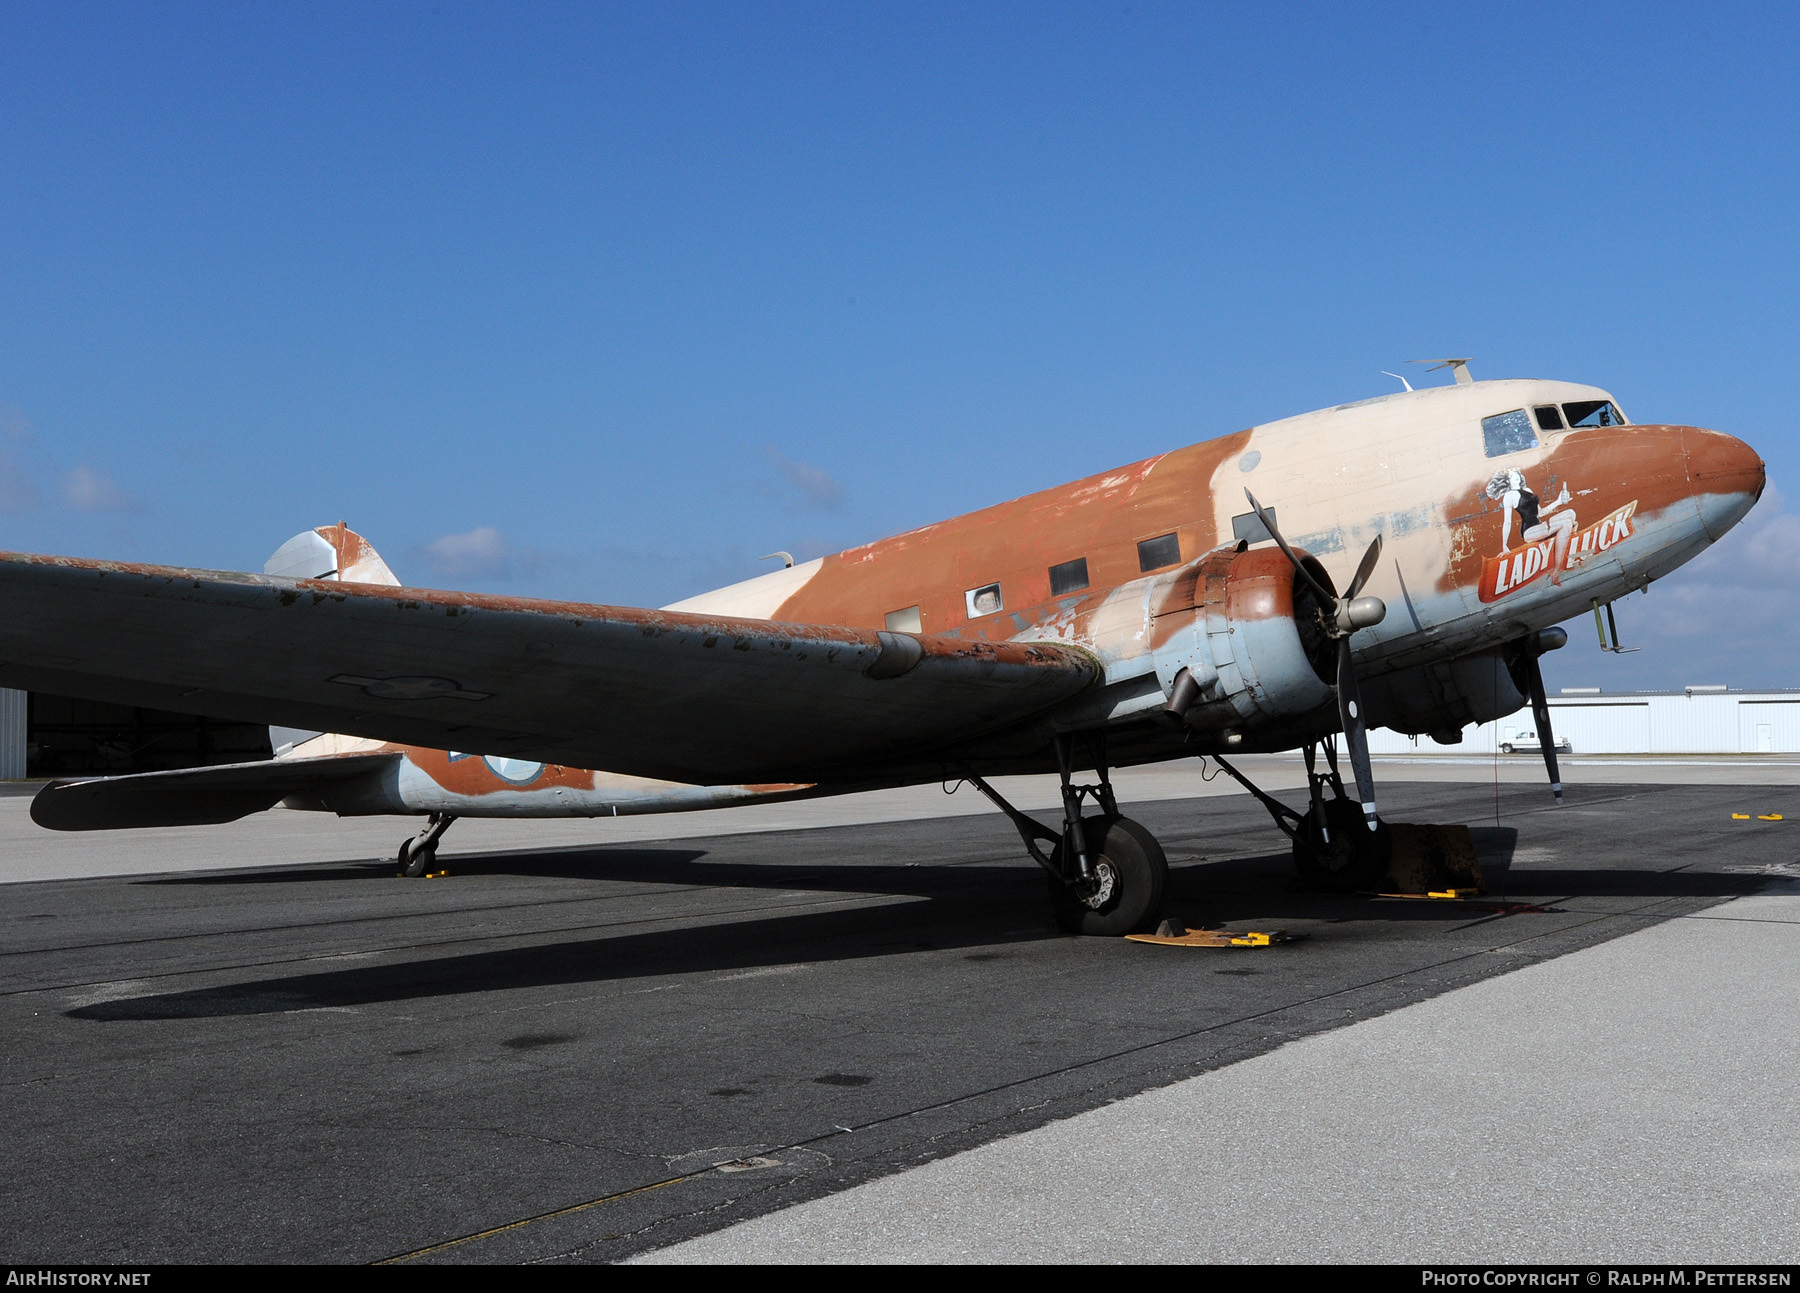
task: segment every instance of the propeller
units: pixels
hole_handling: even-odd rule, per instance
[[[1546,651],[1561,648],[1567,641],[1567,631],[1557,627],[1542,630],[1525,638],[1518,656],[1525,674],[1539,742],[1556,803],[1562,807],[1564,798],[1555,747],[1555,741],[1539,659]]]
[[[1246,488],[1245,493],[1257,517],[1300,576],[1314,591],[1323,606],[1332,608],[1329,614],[1321,617],[1321,627],[1336,644],[1336,686],[1341,722],[1349,749],[1357,790],[1368,829],[1374,831],[1378,824],[1365,720],[1355,673],[1350,638],[1355,631],[1380,623],[1385,618],[1386,606],[1378,597],[1360,595],[1379,559],[1383,538],[1378,534],[1365,553],[1344,596],[1337,595],[1312,574],[1281,535],[1273,517]]]

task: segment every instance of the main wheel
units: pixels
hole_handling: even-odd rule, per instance
[[[1309,816],[1293,844],[1293,858],[1302,878],[1312,887],[1341,893],[1374,887],[1386,873],[1391,857],[1391,834],[1383,823],[1373,832],[1368,830],[1360,803],[1346,798],[1334,798],[1326,802],[1325,812],[1330,840],[1322,839],[1314,822]]]
[[[1049,898],[1057,923],[1065,932],[1116,937],[1153,928],[1159,916],[1167,881],[1168,865],[1162,848],[1145,827],[1129,818],[1084,817],[1083,828],[1094,864],[1092,878],[1068,884],[1049,876]],[[1079,862],[1065,855],[1065,845],[1059,844],[1052,857],[1064,875],[1076,875]]]

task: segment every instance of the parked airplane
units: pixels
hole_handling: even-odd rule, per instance
[[[692,598],[657,611],[402,587],[362,538],[340,524],[296,537],[260,576],[21,554],[0,554],[0,685],[295,727],[271,762],[51,784],[33,802],[34,819],[56,829],[222,822],[284,802],[341,814],[428,814],[429,824],[399,852],[409,874],[429,870],[441,832],[458,816],[598,816],[678,810],[966,778],[1008,815],[1046,876],[1053,909],[1065,929],[1117,935],[1155,923],[1168,869],[1156,839],[1117,809],[1112,767],[1208,755],[1255,794],[1289,837],[1302,874],[1327,888],[1365,885],[1386,866],[1365,738],[1370,724],[1453,742],[1462,728],[1532,705],[1553,790],[1562,796],[1538,656],[1567,640],[1557,623],[1649,585],[1718,539],[1762,494],[1765,466],[1741,440],[1691,426],[1630,424],[1605,390],[1549,380],[1475,381],[1453,360],[1455,384],[1363,400],[1262,425]],[[1225,756],[1297,748],[1306,754],[1309,804],[1298,812],[1254,788]],[[1065,812],[1053,829],[1007,805],[988,777],[1057,771]],[[1343,783],[1336,733],[1345,734],[1355,793]]]

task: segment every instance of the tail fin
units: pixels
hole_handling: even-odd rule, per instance
[[[321,527],[298,534],[282,545],[266,562],[264,573],[278,576],[397,586],[401,583],[368,541],[341,521],[335,525]]]
[[[305,531],[284,543],[265,563],[264,574],[283,577],[398,586],[400,582],[368,541],[341,522]],[[302,729],[270,727],[271,744],[277,759],[322,733]]]

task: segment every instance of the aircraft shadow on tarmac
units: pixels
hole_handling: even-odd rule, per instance
[[[678,848],[580,844],[558,848],[510,850],[445,855],[444,865],[455,877],[508,876],[613,882],[891,892],[922,895],[945,888],[949,877],[962,876],[975,883],[998,876],[1034,875],[1033,865],[1025,858],[981,866],[979,850],[968,860],[938,864],[879,860],[852,863],[815,860],[772,864],[737,861],[728,855],[747,840],[779,848],[789,836],[815,841],[833,834],[842,838],[868,830],[854,827],[823,831],[779,832],[694,841],[704,847]],[[394,878],[396,865],[390,858],[162,875],[132,881],[147,887],[223,887],[341,882]],[[1490,875],[1508,868],[1519,833],[1513,828],[1476,827],[1471,832],[1483,867]],[[1285,880],[1293,876],[1287,853],[1207,860],[1214,867],[1246,865],[1260,872],[1273,865]],[[1231,849],[1236,833],[1198,838],[1185,833],[1169,840],[1172,866],[1180,870],[1185,846]],[[1015,851],[1011,832],[997,833],[1000,851]],[[839,854],[856,852],[857,844],[848,839]]]
[[[586,845],[560,850],[528,850],[483,854],[448,855],[443,864],[456,876],[507,875],[576,880],[667,879],[673,869],[707,856],[706,849],[636,848],[628,845],[611,850]],[[392,858],[319,864],[282,865],[277,867],[158,876],[133,882],[148,887],[220,887],[384,880],[397,877],[396,863]],[[611,874],[595,860],[611,861],[616,858],[628,867],[635,865],[645,872],[637,876]],[[720,883],[716,873],[703,882],[689,879],[671,883]]]
[[[608,933],[527,947],[438,956],[95,1003],[66,1013],[95,1022],[268,1015],[315,1009],[338,1009],[465,994],[731,971],[1051,940],[1060,936],[1047,922],[1021,930],[1021,915],[1035,920],[1042,909],[1042,881],[1030,866],[979,862],[945,865],[711,862],[705,850],[621,848],[458,857],[456,875],[522,875],[689,889],[778,890],[788,894],[868,895],[874,905],[775,915],[764,909],[708,916],[701,923],[682,910],[655,917],[682,927],[641,933]],[[1355,922],[1396,927],[1425,923],[1463,925],[1497,916],[1457,904],[1382,902],[1364,896],[1318,893],[1297,884],[1287,854],[1265,854],[1178,865],[1171,872],[1170,911],[1191,924],[1241,920]],[[1478,840],[1491,893],[1514,901],[1555,902],[1585,897],[1726,898],[1759,892],[1763,876],[1637,868],[1510,868],[1514,831],[1491,828]],[[392,873],[362,865],[162,878],[140,884],[211,884],[285,883],[297,877],[354,881]],[[501,937],[531,936],[534,930],[522,926]]]
[[[445,860],[454,878],[513,877],[691,888],[771,889],[930,898],[999,885],[1037,885],[1037,871],[1027,861],[922,863],[805,861],[773,864],[734,860],[704,848],[580,847],[551,850],[521,850],[453,856]],[[1541,899],[1591,896],[1734,897],[1759,892],[1763,877],[1681,869],[1512,867],[1518,832],[1510,827],[1472,828],[1489,898]],[[1287,853],[1269,853],[1172,864],[1170,897],[1189,901],[1258,898],[1258,915],[1316,916],[1343,913],[1344,904],[1362,902],[1357,896],[1319,893],[1300,885]],[[392,860],[155,877],[134,882],[146,886],[229,886],[388,880],[395,876]],[[1387,919],[1441,919],[1427,907],[1394,908]],[[1270,912],[1267,901],[1282,898],[1281,910]]]
[[[903,903],[770,917],[763,913],[744,913],[746,918],[650,932],[574,939],[555,943],[437,957],[102,1002],[69,1010],[68,1017],[100,1021],[157,1020],[278,1014],[313,1009],[337,1009],[456,995],[758,969],[807,962],[840,962],[927,949],[951,949],[1040,940],[1054,936],[1049,928],[1003,933],[997,928],[1009,918],[1016,926],[1017,910],[997,911],[992,902],[981,902],[954,924],[947,924],[939,903]]]

